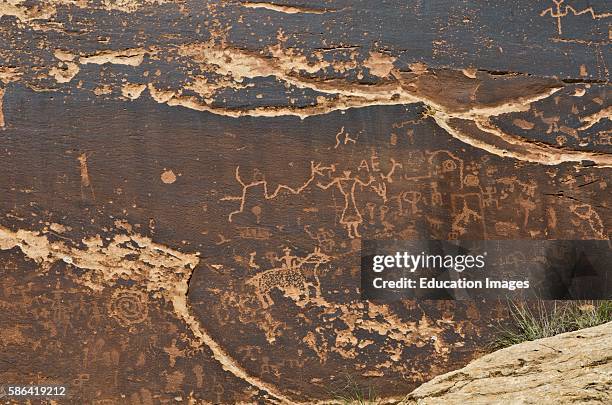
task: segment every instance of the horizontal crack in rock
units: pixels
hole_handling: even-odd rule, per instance
[[[590,166],[602,168],[612,167],[612,155],[608,154],[586,151],[581,151],[558,148],[542,143],[507,134],[495,126],[488,120],[484,118],[472,121],[457,119],[453,117],[438,115],[433,115],[436,123],[454,137],[470,145],[501,157],[508,157],[523,161],[548,165],[556,165],[568,162],[590,162]]]
[[[271,3],[267,2],[252,2],[241,2],[240,5],[247,8],[258,9],[264,9],[287,14],[324,14],[328,12],[334,12],[335,10],[320,9],[316,9],[297,6],[284,5]]]

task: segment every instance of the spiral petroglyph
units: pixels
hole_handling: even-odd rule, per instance
[[[333,403],[333,389],[350,379],[393,403],[433,377],[461,367],[483,354],[495,332],[492,324],[508,322],[507,306],[499,302],[439,301],[379,303],[362,299],[360,254],[363,240],[550,240],[610,239],[612,218],[609,199],[612,164],[612,143],[609,72],[610,12],[604,1],[506,2],[295,0],[0,0],[0,347],[0,379],[71,383],[70,403],[128,404],[187,403]],[[503,261],[520,265],[521,252],[512,252]]]
[[[148,298],[145,292],[136,290],[122,289],[113,290],[108,307],[109,312],[123,327],[129,327],[144,322],[148,319]]]

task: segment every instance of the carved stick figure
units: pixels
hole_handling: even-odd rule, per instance
[[[343,172],[343,176],[334,178],[331,182],[326,185],[319,183],[316,184],[321,188],[325,190],[329,189],[331,186],[336,185],[338,189],[343,196],[345,201],[340,221],[346,228],[348,233],[349,238],[360,238],[358,227],[363,221],[362,216],[356,204],[355,195],[355,189],[358,184],[364,187],[369,186],[375,180],[371,175],[367,182],[362,181],[358,176],[351,176],[352,171],[348,170]]]

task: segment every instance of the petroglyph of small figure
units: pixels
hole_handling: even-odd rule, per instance
[[[591,205],[584,203],[582,204],[575,204],[570,206],[570,211],[576,215],[581,220],[587,222],[597,238],[602,239],[607,239],[605,232],[605,228],[599,214],[595,211]]]
[[[564,5],[565,0],[552,0],[555,5],[543,10],[540,14],[540,16],[544,16],[547,14],[554,18],[556,18],[557,22],[558,34],[562,36],[562,19],[571,13],[575,16],[586,14],[590,14],[593,20],[601,19],[611,17],[612,13],[607,12],[601,13],[596,13],[592,6],[578,11],[573,6],[569,5]]]
[[[355,144],[356,140],[350,137],[348,132],[345,131],[344,125],[336,135],[335,140],[336,138],[336,143],[333,149],[337,149],[340,144],[347,145],[349,142]],[[345,135],[343,140],[340,139],[341,135]]]
[[[362,181],[358,176],[352,176],[352,171],[348,170],[343,172],[343,176],[334,178],[332,181],[325,185],[317,182],[317,186],[325,190],[328,189],[335,184],[343,196],[345,201],[341,216],[340,223],[346,227],[349,238],[360,238],[358,227],[363,221],[362,216],[357,206],[355,198],[355,192],[357,185],[364,187],[370,186],[374,182],[374,178],[371,175],[367,182]]]
[[[228,219],[231,223],[234,215],[244,212],[246,201],[246,196],[249,188],[260,186],[263,186],[265,199],[273,199],[277,197],[281,191],[285,190],[292,194],[296,195],[299,194],[309,186],[314,180],[316,176],[323,176],[326,171],[333,171],[335,166],[324,167],[319,163],[311,162],[311,172],[310,176],[300,187],[294,188],[280,183],[271,194],[268,190],[268,184],[265,178],[261,180],[255,180],[250,183],[245,183],[240,176],[239,166],[236,167],[235,174],[235,178],[242,187],[242,191],[241,196],[227,196],[221,199],[221,201],[240,201],[240,208],[230,213]]]
[[[454,234],[458,236],[464,235],[467,231],[467,226],[472,222],[478,222],[483,224],[484,218],[482,211],[482,204],[480,194],[470,193],[468,194],[455,194],[451,195],[451,201],[453,213],[452,229]],[[476,207],[470,206],[470,199],[477,201],[471,201],[472,205],[476,205]],[[477,211],[471,208],[475,208],[479,211]]]
[[[463,188],[464,182],[464,161],[451,152],[446,150],[439,150],[430,154],[428,159],[429,171],[429,177],[436,179],[436,181],[442,181],[449,183],[450,188]]]
[[[81,186],[81,193],[84,200],[85,198],[84,189],[89,188],[93,200],[95,200],[95,196],[93,188],[90,178],[89,174],[88,163],[87,164],[88,154],[86,153],[81,153],[78,158],[80,168]]]
[[[267,308],[274,303],[270,295],[271,291],[275,288],[279,289],[282,293],[297,301],[304,295],[309,296],[309,288],[312,287],[315,291],[315,297],[321,297],[320,282],[318,276],[318,270],[320,265],[327,263],[331,261],[331,257],[321,252],[319,248],[315,248],[314,252],[309,254],[305,258],[300,258],[291,254],[291,248],[284,248],[284,256],[280,257],[281,262],[281,266],[260,273],[249,279],[246,284],[254,287],[258,298],[263,307]],[[310,281],[308,275],[312,274],[312,281]]]

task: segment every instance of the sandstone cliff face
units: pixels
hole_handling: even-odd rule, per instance
[[[413,391],[407,398],[407,404],[545,404],[565,404],[610,403],[612,398],[612,322],[599,326],[520,344],[492,353],[474,361],[464,368],[437,377]]]
[[[401,301],[385,304],[360,300],[360,240],[609,240],[612,235],[612,137],[608,51],[610,16],[607,2],[569,0],[504,2],[317,0],[0,0],[0,383],[69,385],[67,404],[252,403],[309,403],[333,401],[329,388],[344,384],[347,372],[359,387],[374,387],[381,398],[402,398],[426,381],[480,358],[497,322],[507,318],[507,305],[458,301]],[[525,252],[513,251],[503,263],[510,269],[521,265]]]

